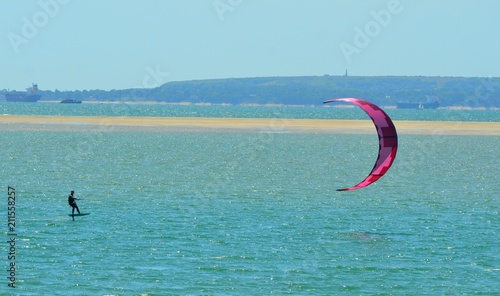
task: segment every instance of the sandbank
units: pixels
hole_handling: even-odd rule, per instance
[[[35,130],[60,131],[182,131],[237,131],[283,133],[289,132],[294,133],[302,133],[371,134],[376,133],[373,124],[370,120],[333,120],[311,119],[281,119],[259,118],[209,118],[187,117],[122,117],[100,116],[39,116],[17,115],[0,115],[0,131]],[[403,135],[471,135],[500,136],[500,122],[470,122],[436,121],[394,121],[398,134]]]

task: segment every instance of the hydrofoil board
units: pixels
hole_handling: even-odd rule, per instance
[[[83,216],[91,214],[89,213],[83,213],[79,214],[70,214],[68,215],[74,217],[79,216]]]

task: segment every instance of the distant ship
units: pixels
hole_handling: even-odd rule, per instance
[[[82,102],[81,100],[73,99],[64,99],[59,103],[68,103],[77,104],[81,104]]]
[[[6,93],[5,94],[5,98],[7,102],[37,102],[41,97],[41,95],[37,93],[39,92],[37,84],[32,84],[32,87],[28,88],[26,92],[20,92],[14,91]]]
[[[396,107],[399,109],[420,109],[418,110],[427,109],[436,109],[440,106],[439,101],[437,97],[432,97],[428,96],[426,101],[425,103],[419,102],[421,103],[412,103],[402,102],[396,103]]]

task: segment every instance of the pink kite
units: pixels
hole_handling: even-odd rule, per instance
[[[398,145],[397,133],[394,125],[389,116],[381,109],[377,106],[367,101],[355,98],[340,98],[338,99],[333,99],[325,101],[322,103],[339,102],[348,102],[357,105],[369,115],[375,125],[379,139],[379,150],[378,157],[373,168],[367,177],[357,185],[347,188],[337,189],[337,191],[343,191],[354,190],[365,187],[375,182],[383,176],[390,168],[396,156]]]

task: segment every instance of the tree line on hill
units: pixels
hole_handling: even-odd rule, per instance
[[[156,88],[140,89],[108,90],[41,91],[42,100],[59,100],[65,98],[69,98],[81,100],[110,101],[152,101],[172,103],[189,102],[194,103],[229,104],[239,105],[244,104],[321,105],[324,100],[341,97],[358,97],[385,106],[395,105],[400,102],[417,103],[426,101],[428,96],[437,98],[441,107],[456,106],[495,108],[500,107],[500,78],[483,78],[406,76],[384,76],[380,77],[360,76],[326,76],[282,77],[238,78],[168,82]]]

